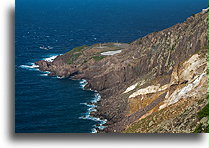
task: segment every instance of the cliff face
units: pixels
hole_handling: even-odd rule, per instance
[[[93,115],[108,119],[107,126],[103,132],[194,132],[198,127],[202,129],[198,132],[205,131],[207,124],[207,117],[198,118],[198,112],[207,105],[207,47],[208,43],[207,38],[207,12],[202,12],[190,17],[184,22],[164,30],[150,34],[129,44],[121,43],[110,43],[98,44],[90,46],[84,46],[76,48],[65,54],[57,57],[53,62],[41,61],[36,62],[40,69],[44,71],[51,71],[50,75],[54,75],[66,77],[71,77],[75,79],[85,79],[89,82],[86,88],[96,89],[101,94],[102,98],[98,105],[97,111]]]

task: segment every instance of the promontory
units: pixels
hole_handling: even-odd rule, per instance
[[[97,104],[97,112],[93,112],[92,116],[107,119],[106,129],[98,131],[102,133],[193,133],[208,132],[208,98],[207,91],[208,87],[207,64],[208,40],[207,36],[208,22],[208,14],[207,9],[188,18],[183,22],[175,25],[167,29],[149,34],[130,43],[100,43],[89,46],[83,46],[75,48],[64,54],[59,56],[52,62],[41,60],[36,63],[41,71],[49,71],[51,76],[68,77],[79,80],[84,78],[89,83],[84,87],[87,89],[97,90],[101,96],[101,100]]]

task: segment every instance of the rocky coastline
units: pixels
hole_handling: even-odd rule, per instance
[[[84,88],[95,90],[100,94],[102,99],[97,102],[96,112],[91,112],[91,115],[103,119],[107,119],[106,128],[98,131],[102,133],[119,133],[123,132],[128,133],[158,133],[162,132],[167,133],[190,133],[200,128],[199,132],[204,132],[207,130],[208,118],[205,117],[199,118],[198,113],[208,104],[207,95],[207,87],[208,83],[207,76],[207,56],[208,40],[207,36],[208,20],[208,10],[203,11],[188,18],[185,22],[177,24],[167,29],[149,34],[142,38],[136,40],[131,43],[101,43],[90,46],[83,46],[75,48],[64,54],[58,56],[52,61],[48,61],[42,60],[35,63],[41,71],[49,71],[49,76],[67,77],[78,80],[85,79],[88,83]],[[186,122],[182,119],[188,119]]]

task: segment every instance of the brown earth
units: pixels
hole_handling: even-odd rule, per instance
[[[57,57],[53,62],[41,61],[36,62],[40,70],[45,71],[50,71],[51,76],[71,77],[73,79],[86,79],[89,84],[85,87],[96,90],[101,94],[102,98],[98,105],[97,112],[93,115],[95,116],[107,119],[107,128],[99,132],[178,132],[190,132],[195,129],[195,126],[188,127],[183,127],[182,130],[177,130],[181,124],[176,124],[177,121],[184,123],[183,117],[187,117],[189,123],[191,118],[207,104],[207,49],[208,45],[207,34],[207,22],[208,16],[207,12],[202,12],[190,17],[184,22],[158,32],[152,33],[129,44],[123,43],[109,43],[97,44],[90,46],[84,46],[76,48],[63,55]],[[100,55],[103,51],[123,50],[122,52],[111,56],[106,56]],[[175,113],[175,117],[171,114],[182,104],[184,107]],[[185,115],[182,113],[192,108],[191,114]],[[130,91],[126,91],[132,85],[137,84]],[[170,111],[166,118],[162,117],[164,113]],[[169,130],[167,129],[171,124],[177,125]],[[199,106],[195,104],[199,101],[204,102]],[[155,115],[156,120],[147,118],[153,117]],[[145,126],[144,124],[148,120],[149,124]],[[199,122],[200,118],[194,121]],[[144,125],[141,130],[140,125]],[[159,130],[153,130],[157,128]],[[137,124],[138,126],[133,126]],[[188,124],[183,125],[187,126]]]

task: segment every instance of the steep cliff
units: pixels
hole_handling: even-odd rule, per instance
[[[107,119],[107,128],[99,132],[169,132],[173,133],[202,131],[206,131],[208,119],[206,116],[200,118],[198,114],[207,104],[207,48],[208,44],[207,35],[207,10],[190,17],[186,21],[159,32],[152,33],[129,44],[121,43],[111,43],[97,44],[90,46],[84,46],[76,48],[63,55],[57,57],[53,62],[41,61],[36,62],[40,70],[52,72],[48,75],[56,75],[62,77],[70,77],[74,79],[86,79],[89,84],[85,87],[96,90],[101,94],[102,98],[98,105],[97,112],[91,113],[95,116]]]

